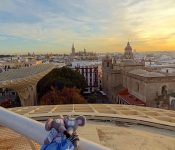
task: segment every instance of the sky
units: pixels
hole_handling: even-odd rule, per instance
[[[146,51],[171,51],[175,50],[175,0],[0,0],[0,54],[14,54],[31,52],[40,53],[70,53],[72,44],[74,42],[76,51],[81,50],[85,48],[89,51],[96,52],[122,52],[127,42],[130,41],[132,46],[137,52]]]

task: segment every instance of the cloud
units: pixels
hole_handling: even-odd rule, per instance
[[[58,47],[65,49],[69,47],[73,41],[84,47],[89,47],[89,48],[109,50],[118,49],[122,50],[122,44],[128,40],[130,40],[141,49],[145,49],[151,47],[148,45],[154,45],[154,42],[159,43],[163,40],[168,44],[172,45],[172,41],[175,37],[171,34],[175,33],[174,27],[175,25],[175,11],[174,9],[175,5],[174,0],[131,0],[63,0],[44,0],[46,1],[38,0],[3,0],[0,5],[0,33],[4,35],[0,39],[7,40],[13,44],[14,48],[17,47],[14,43],[12,37],[16,37],[19,41],[23,39],[30,42],[26,45],[30,47],[31,40],[35,43],[37,48],[37,41],[40,46],[42,42],[48,44],[47,47],[54,48],[58,45]],[[4,49],[1,45],[0,49]],[[31,47],[35,47],[32,44]]]

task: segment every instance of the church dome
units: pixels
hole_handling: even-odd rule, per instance
[[[132,47],[131,47],[129,42],[128,41],[126,48],[125,46],[125,51],[132,51]]]

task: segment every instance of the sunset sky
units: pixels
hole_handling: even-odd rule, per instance
[[[13,53],[27,53],[28,51],[38,53],[45,53],[49,52],[58,53],[69,53],[73,42],[75,43],[75,47],[77,51],[85,48],[90,51],[99,52],[122,52],[128,40],[131,42],[132,47],[138,51],[171,50],[175,50],[175,0],[0,0],[0,54]]]

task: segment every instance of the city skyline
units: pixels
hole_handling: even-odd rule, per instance
[[[164,50],[171,51],[175,50],[175,43],[172,42],[175,40],[175,22],[173,22],[175,19],[175,5],[174,0],[141,0],[79,0],[75,1],[63,0],[65,1],[48,0],[44,1],[40,0],[36,1],[32,0],[31,1],[25,0],[2,0],[0,6],[0,54],[19,53],[26,53],[30,51],[37,53],[45,53],[49,52],[58,53],[70,53],[72,43],[74,42],[77,51],[85,48],[88,50],[96,52],[119,52],[123,51],[127,41],[130,41],[133,48],[139,52],[144,51]]]

